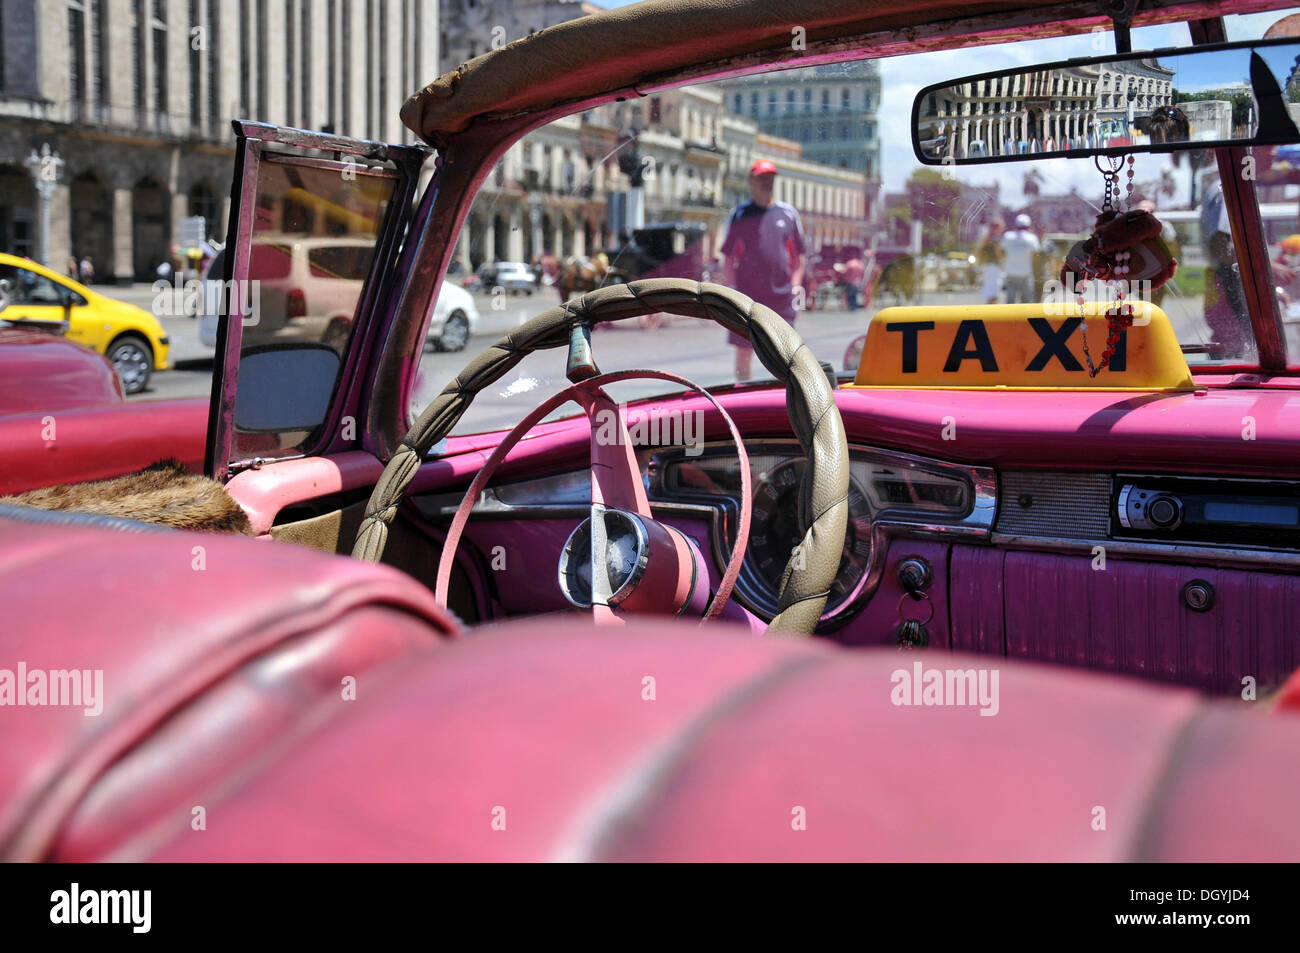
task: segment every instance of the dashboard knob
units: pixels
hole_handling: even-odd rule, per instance
[[[1149,521],[1158,528],[1173,528],[1180,522],[1182,514],[1182,503],[1175,497],[1163,495],[1155,498],[1148,504],[1147,513]]]
[[[925,590],[931,583],[933,576],[931,565],[926,559],[918,556],[910,556],[899,563],[897,571],[899,583],[906,592],[915,596]]]

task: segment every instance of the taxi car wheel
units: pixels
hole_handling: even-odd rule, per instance
[[[153,365],[153,352],[147,341],[135,335],[123,335],[113,341],[105,355],[117,372],[125,394],[131,395],[143,391],[148,385]]]
[[[445,322],[441,333],[436,343],[437,350],[444,352],[452,352],[464,350],[469,338],[469,328],[467,316],[462,310],[457,309],[450,314]]]

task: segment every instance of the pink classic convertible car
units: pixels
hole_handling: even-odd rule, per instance
[[[223,319],[208,437],[206,476],[91,470],[78,431],[2,430],[0,456],[13,497],[0,500],[0,576],[7,599],[0,651],[0,853],[7,860],[1297,860],[1300,846],[1300,344],[1286,318],[1259,202],[1298,202],[1273,149],[1297,141],[1293,25],[1266,0],[1083,4],[1044,0],[710,0],[654,0],[550,28],[474,59],[411,97],[401,118],[426,146],[392,145],[240,121]],[[597,255],[611,207],[703,223],[734,287],[666,278],[604,287],[539,314],[496,341],[471,340],[472,359],[422,352],[430,311],[453,256]],[[824,365],[863,331],[861,315],[796,311],[800,270],[820,245],[892,243],[939,256],[989,243],[982,292],[919,288],[920,305],[874,313],[854,373]],[[260,292],[258,234],[363,236],[366,280],[346,344],[294,332],[295,303]],[[544,219],[494,187],[493,168],[540,161],[539,133],[571,136],[572,192]],[[1020,294],[1041,235],[1081,229],[1061,274]],[[1167,110],[1184,118],[1116,149],[1099,142],[1097,124]],[[1241,84],[1253,107],[1220,129],[1206,85]],[[659,164],[642,182],[611,151],[628,148]]]

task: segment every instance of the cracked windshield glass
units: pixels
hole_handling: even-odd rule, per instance
[[[1051,158],[992,165],[924,166],[914,157],[909,135],[913,98],[930,83],[980,72],[1114,53],[1114,36],[1099,30],[1088,34],[762,73],[668,90],[570,115],[524,136],[489,174],[460,234],[448,283],[467,293],[441,340],[431,330],[409,406],[416,415],[465,364],[463,325],[469,328],[468,352],[475,352],[547,308],[596,288],[655,276],[725,283],[769,306],[793,325],[819,359],[841,374],[855,371],[868,324],[881,309],[897,305],[958,305],[1043,300],[1061,292],[1058,279],[1067,250],[1090,234],[1103,204],[1106,182],[1092,158]],[[1253,121],[1248,75],[1213,77],[1212,86],[1174,87],[1173,70],[1153,57],[1122,64],[1057,69],[1034,90],[1008,82],[968,84],[958,96],[930,97],[922,109],[953,127],[968,155],[1045,152],[1100,140],[1151,141],[1154,116],[1188,102],[1190,139],[1228,139]],[[1190,365],[1251,365],[1257,361],[1214,152],[1191,151],[1169,155],[1139,155],[1120,172],[1119,203],[1153,210],[1179,267],[1172,281],[1148,296],[1167,312]],[[596,328],[592,338],[599,369],[662,368],[715,388],[769,377],[745,341],[702,319],[657,314]],[[1300,317],[1300,284],[1287,261],[1299,248],[1296,187],[1262,173],[1288,166],[1293,148],[1254,148],[1258,194],[1284,318]],[[565,384],[563,352],[533,354],[477,398],[455,431],[465,433],[508,426]],[[1133,50],[1192,45],[1186,23],[1135,29]],[[672,384],[639,382],[614,389],[620,400],[666,392]],[[1298,352],[1297,322],[1287,321],[1290,353]],[[1268,23],[1252,24],[1234,31],[1259,37]]]

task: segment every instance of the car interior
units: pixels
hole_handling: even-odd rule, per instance
[[[19,478],[0,501],[0,557],[11,593],[11,643],[30,667],[103,669],[104,713],[24,709],[0,752],[0,857],[11,860],[1199,860],[1295,858],[1300,681],[1300,343],[1275,286],[1256,182],[1237,175],[1250,145],[1209,139],[1243,286],[1236,315],[1249,342],[1228,349],[1188,279],[1115,326],[1108,305],[997,304],[909,304],[831,337],[803,314],[795,325],[725,284],[665,276],[608,285],[559,303],[539,287],[531,318],[491,343],[476,337],[458,354],[425,351],[428,317],[476,195],[515,142],[550,123],[731,77],[948,52],[949,87],[978,68],[1028,69],[1006,49],[1025,39],[1079,44],[1099,63],[1120,59],[1154,29],[1188,47],[1284,39],[1234,33],[1212,3],[1158,0],[1125,17],[1115,4],[765,0],[708,4],[653,0],[547,29],[472,60],[411,96],[401,116],[423,145],[388,145],[241,121],[221,320],[203,472],[247,517],[208,533],[218,502],[179,482],[120,514],[134,491],[81,484],[153,463],[107,471],[90,412],[55,449],[0,426]],[[959,150],[918,83],[900,92],[911,115],[883,135],[903,141],[936,186],[998,167],[1019,181],[1033,165],[1098,206],[1129,168],[1156,179],[1166,164],[1185,190],[1190,154],[1146,140],[1110,149],[1137,162],[1099,175],[1097,139],[1021,156],[1014,136],[971,132]],[[291,296],[259,293],[258,236],[302,229],[374,248],[351,319],[293,334]],[[922,667],[992,673],[982,710],[923,701]],[[731,380],[727,333],[748,339],[761,369],[754,381]],[[680,335],[679,359],[639,370],[645,335]],[[114,412],[113,428],[150,425],[139,403]],[[915,222],[923,246],[956,217]],[[859,335],[857,367],[832,366]],[[1073,45],[1030,62],[1075,62]],[[795,808],[816,819],[792,840]],[[1284,130],[1254,155],[1300,139]],[[81,581],[76,600],[58,590],[69,575]],[[1260,0],[1243,13],[1289,12]]]

